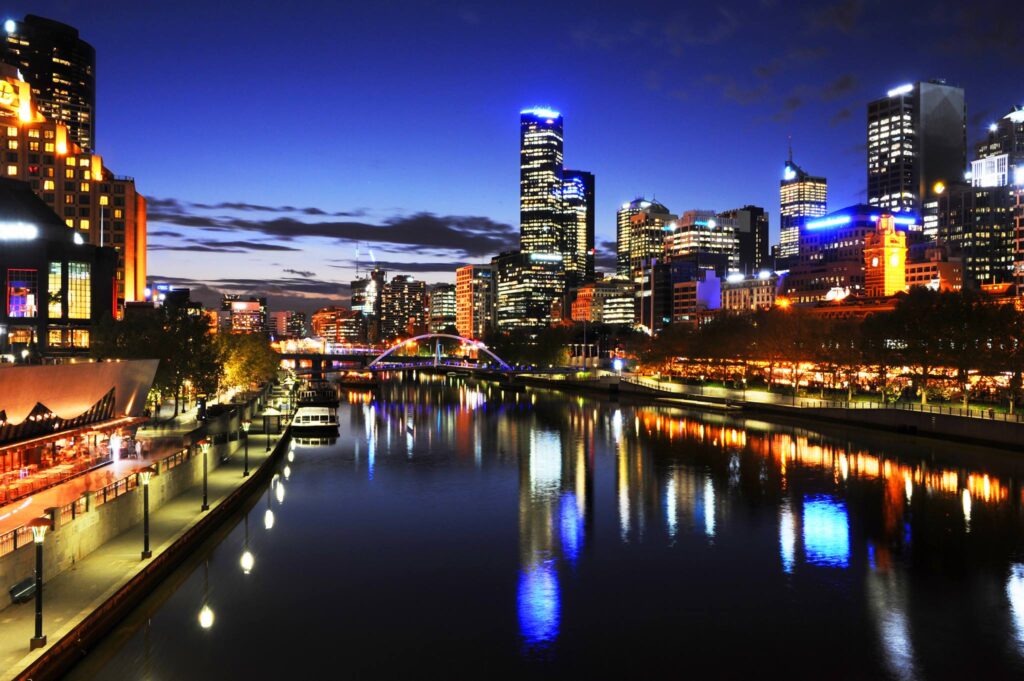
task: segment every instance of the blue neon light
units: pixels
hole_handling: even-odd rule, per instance
[[[805,225],[806,229],[813,230],[839,226],[847,224],[851,222],[851,217],[848,215],[837,215],[816,220],[808,221]]]
[[[539,107],[534,108],[521,110],[521,114],[529,114],[540,118],[551,119],[558,118],[561,114],[557,111],[549,108]]]
[[[849,522],[845,502],[828,495],[805,496],[804,505],[803,532],[804,546],[808,563],[821,566],[847,568],[849,563],[850,548],[849,531]]]
[[[912,226],[917,224],[917,218],[912,216],[903,217],[895,216],[893,218],[894,224],[908,226]],[[879,215],[876,214],[869,216],[872,222],[876,222],[880,219]]]
[[[793,180],[797,177],[797,173],[792,167],[787,165],[784,170],[783,179],[787,181]]]

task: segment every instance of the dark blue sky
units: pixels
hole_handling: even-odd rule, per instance
[[[518,111],[542,103],[564,112],[566,165],[597,174],[597,243],[613,243],[616,206],[639,194],[654,195],[677,213],[690,208],[725,209],[752,202],[769,208],[774,241],[778,226],[778,181],[790,134],[797,163],[830,179],[829,206],[839,208],[863,198],[865,103],[901,82],[940,77],[966,88],[972,141],[995,116],[1024,101],[1024,75],[1019,66],[1023,27],[1013,1],[899,3],[852,0],[803,4],[771,0],[713,3],[649,2],[245,2],[32,1],[7,3],[10,17],[33,12],[75,25],[98,52],[97,150],[115,172],[134,176],[151,203],[151,274],[235,291],[268,290],[277,304],[306,308],[346,295],[359,242],[378,259],[432,281],[453,280],[454,263],[483,261],[506,244],[516,244],[518,231]]]

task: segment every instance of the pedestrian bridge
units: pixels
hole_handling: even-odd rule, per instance
[[[365,347],[347,349],[342,352],[325,353],[309,352],[280,352],[281,360],[293,360],[299,373],[321,374],[325,371],[340,370],[392,370],[432,366],[437,367],[445,366],[455,369],[473,369],[474,365],[465,361],[445,356],[442,350],[442,341],[455,341],[484,353],[496,364],[499,371],[510,372],[515,369],[486,346],[482,341],[453,334],[439,333],[427,333],[403,340],[384,350]],[[400,357],[401,351],[419,343],[434,341],[434,350],[430,356]],[[299,364],[305,365],[306,369],[298,369]]]
[[[400,342],[380,354],[367,365],[367,369],[380,369],[389,368],[395,363],[385,362],[386,359],[396,352],[411,345],[418,344],[423,341],[432,340],[436,341],[434,354],[431,362],[433,366],[447,365],[442,359],[440,340],[444,339],[457,341],[485,353],[498,364],[503,371],[513,371],[512,367],[492,351],[481,341],[452,334],[440,333],[429,333],[413,337]]]

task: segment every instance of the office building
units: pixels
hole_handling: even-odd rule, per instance
[[[424,333],[427,328],[427,294],[425,282],[416,280],[408,275],[397,275],[384,284],[381,295],[380,335],[382,340],[410,337]]]
[[[556,313],[562,301],[564,278],[560,254],[526,253],[516,251],[501,254],[493,259],[492,264],[496,281],[495,315],[497,328],[503,330],[544,327],[560,320],[561,315]]]
[[[116,176],[104,166],[101,156],[84,150],[69,138],[68,128],[64,124],[46,119],[35,106],[28,84],[19,79],[13,66],[0,65],[0,146],[3,150],[3,164],[0,168],[0,176],[28,182],[32,188],[55,213],[63,219],[68,229],[76,232],[89,244],[113,247],[118,253],[116,277],[118,307],[122,308],[125,301],[143,301],[146,284],[146,201],[137,191],[133,178]]]
[[[726,266],[717,272],[719,277],[724,277],[727,272],[740,271],[740,257],[739,244],[733,225],[733,221],[721,222],[712,210],[691,210],[685,212],[676,220],[668,225],[664,240],[664,254],[673,259],[712,255],[725,256]]]
[[[776,253],[778,260],[776,268],[785,269],[795,264],[798,253],[800,228],[806,220],[824,216],[827,212],[827,183],[826,178],[809,174],[793,162],[791,150],[780,183],[780,242]]]
[[[306,327],[306,317],[305,313],[294,311],[274,311],[269,313],[269,326],[271,335],[276,339],[299,339],[305,337]]]
[[[724,231],[731,231],[735,240],[738,261],[737,269],[744,274],[752,274],[771,267],[769,244],[769,221],[767,212],[761,207],[748,205],[719,213],[715,219]]]
[[[95,50],[91,45],[80,38],[78,30],[62,23],[33,15],[28,15],[20,21],[9,19],[4,22],[3,41],[0,51],[0,61],[17,68],[31,88],[32,97],[40,114],[48,120],[64,124],[68,131],[69,138],[83,150],[89,151],[95,148]]]
[[[557,111],[541,108],[522,110],[520,120],[520,200],[521,222],[520,249],[524,254],[537,253],[548,254],[561,252],[563,215],[562,201],[563,185],[563,118]]]
[[[595,179],[593,174],[585,171],[571,170],[565,169],[563,173],[563,215],[562,244],[560,248],[565,266],[566,286],[571,287],[594,279],[595,232]]]
[[[470,264],[456,269],[456,326],[459,335],[470,338],[480,339],[493,327],[495,319],[494,307],[496,295],[494,269],[489,265]]]
[[[312,314],[310,324],[314,336],[325,340],[328,344],[336,346],[345,346],[362,345],[366,343],[366,321],[364,315],[358,311],[335,306],[321,308]]]
[[[617,276],[631,276],[634,267],[663,255],[666,226],[677,218],[662,204],[656,201],[649,201],[641,196],[621,206],[616,215],[617,237],[616,248],[617,252],[616,271]]]
[[[617,325],[632,325],[635,320],[635,294],[633,282],[625,278],[607,278],[585,284],[578,289],[571,307],[571,317],[573,321]]]
[[[923,202],[931,200],[930,193],[939,181],[948,183],[961,177],[967,164],[966,139],[966,113],[964,91],[937,80],[903,85],[888,91],[887,96],[869,103],[867,123],[867,166],[868,204],[876,211],[921,215]]]
[[[961,257],[950,256],[948,247],[940,244],[927,243],[918,245],[909,249],[906,263],[905,278],[907,289],[920,285],[939,291],[960,291],[963,285],[963,265]]]
[[[381,339],[380,328],[382,293],[386,280],[386,271],[375,266],[365,277],[359,277],[350,283],[350,306],[352,310],[362,313],[366,323],[368,342],[375,343]]]
[[[864,289],[867,297],[887,297],[905,291],[907,287],[906,278],[907,234],[896,229],[893,215],[883,214],[877,220],[875,230],[866,234],[864,238],[864,258],[865,266]]]
[[[231,333],[242,334],[256,333],[265,334],[269,331],[266,297],[244,296],[237,294],[223,294],[221,304],[221,310],[227,314],[226,320],[227,326],[225,330]]]
[[[6,361],[23,360],[22,353],[34,360],[44,357],[84,353],[89,349],[91,326],[115,315],[113,289],[116,255],[114,250],[84,243],[79,234],[68,229],[46,204],[35,194],[27,183],[0,177],[0,275],[4,287],[3,306],[0,310],[0,353]]]
[[[730,275],[721,284],[721,310],[739,314],[754,312],[760,310],[767,310],[774,306],[779,283],[779,275],[767,270],[763,270],[752,276],[746,276],[736,273]]]
[[[428,298],[428,330],[432,333],[451,333],[456,331],[457,317],[456,288],[455,284],[440,283],[431,287]]]

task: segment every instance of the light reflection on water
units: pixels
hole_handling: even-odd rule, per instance
[[[346,671],[367,676],[422,675],[471,676],[481,670],[500,669],[509,674],[606,675],[616,668],[640,675],[683,660],[693,673],[715,676],[757,675],[769,661],[798,677],[928,678],[1024,670],[1024,525],[1018,464],[974,453],[968,461],[931,445],[904,441],[890,451],[888,439],[852,432],[825,435],[804,429],[659,407],[610,404],[543,391],[505,392],[495,385],[428,379],[386,385],[379,394],[342,401],[337,440],[301,440],[249,514],[266,529],[255,532],[244,519],[209,555],[209,604],[217,618],[199,639],[193,630],[207,593],[201,570],[184,574],[128,633],[90,656],[93,676],[131,679],[141,657],[155,656],[166,677],[221,678],[314,675],[337,661],[331,652],[344,645]],[[261,665],[230,654],[240,646],[304,651],[286,664],[263,658]],[[728,641],[744,641],[744,656],[727,655]],[[833,631],[843,631],[844,646],[836,647]]]

